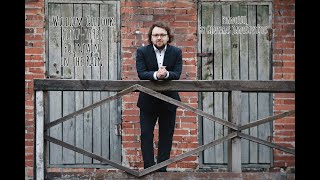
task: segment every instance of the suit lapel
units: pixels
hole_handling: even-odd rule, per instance
[[[156,55],[152,44],[148,46],[149,49],[148,50],[151,54],[151,62],[152,66],[153,66],[157,67],[154,69],[158,69],[158,65]]]

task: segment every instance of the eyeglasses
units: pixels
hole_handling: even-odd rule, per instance
[[[155,39],[156,38],[160,36],[161,38],[165,38],[164,37],[168,35],[166,34],[154,34],[152,35]]]

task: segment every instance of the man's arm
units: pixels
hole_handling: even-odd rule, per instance
[[[155,71],[148,71],[147,68],[144,55],[142,49],[143,48],[139,48],[137,49],[136,58],[136,67],[139,79],[142,80],[154,80],[154,79],[153,75]]]
[[[177,51],[178,54],[176,60],[175,58],[176,62],[176,63],[174,67],[173,71],[168,71],[169,73],[168,79],[167,77],[166,80],[178,80],[180,77],[182,70],[182,51],[183,50],[179,49]]]

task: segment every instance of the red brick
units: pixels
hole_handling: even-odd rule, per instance
[[[140,129],[123,129],[122,132],[123,130],[123,134],[130,135],[140,135]]]
[[[275,136],[282,136],[286,137],[295,136],[295,132],[293,131],[276,131],[275,134]]]

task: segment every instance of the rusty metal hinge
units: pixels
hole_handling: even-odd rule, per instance
[[[122,135],[122,125],[120,124],[115,124],[115,135],[120,136]]]
[[[268,31],[267,36],[267,40],[271,41],[273,36],[273,32],[272,28],[269,28]]]
[[[121,31],[119,30],[115,30],[114,33],[114,42],[119,43],[121,39]]]

